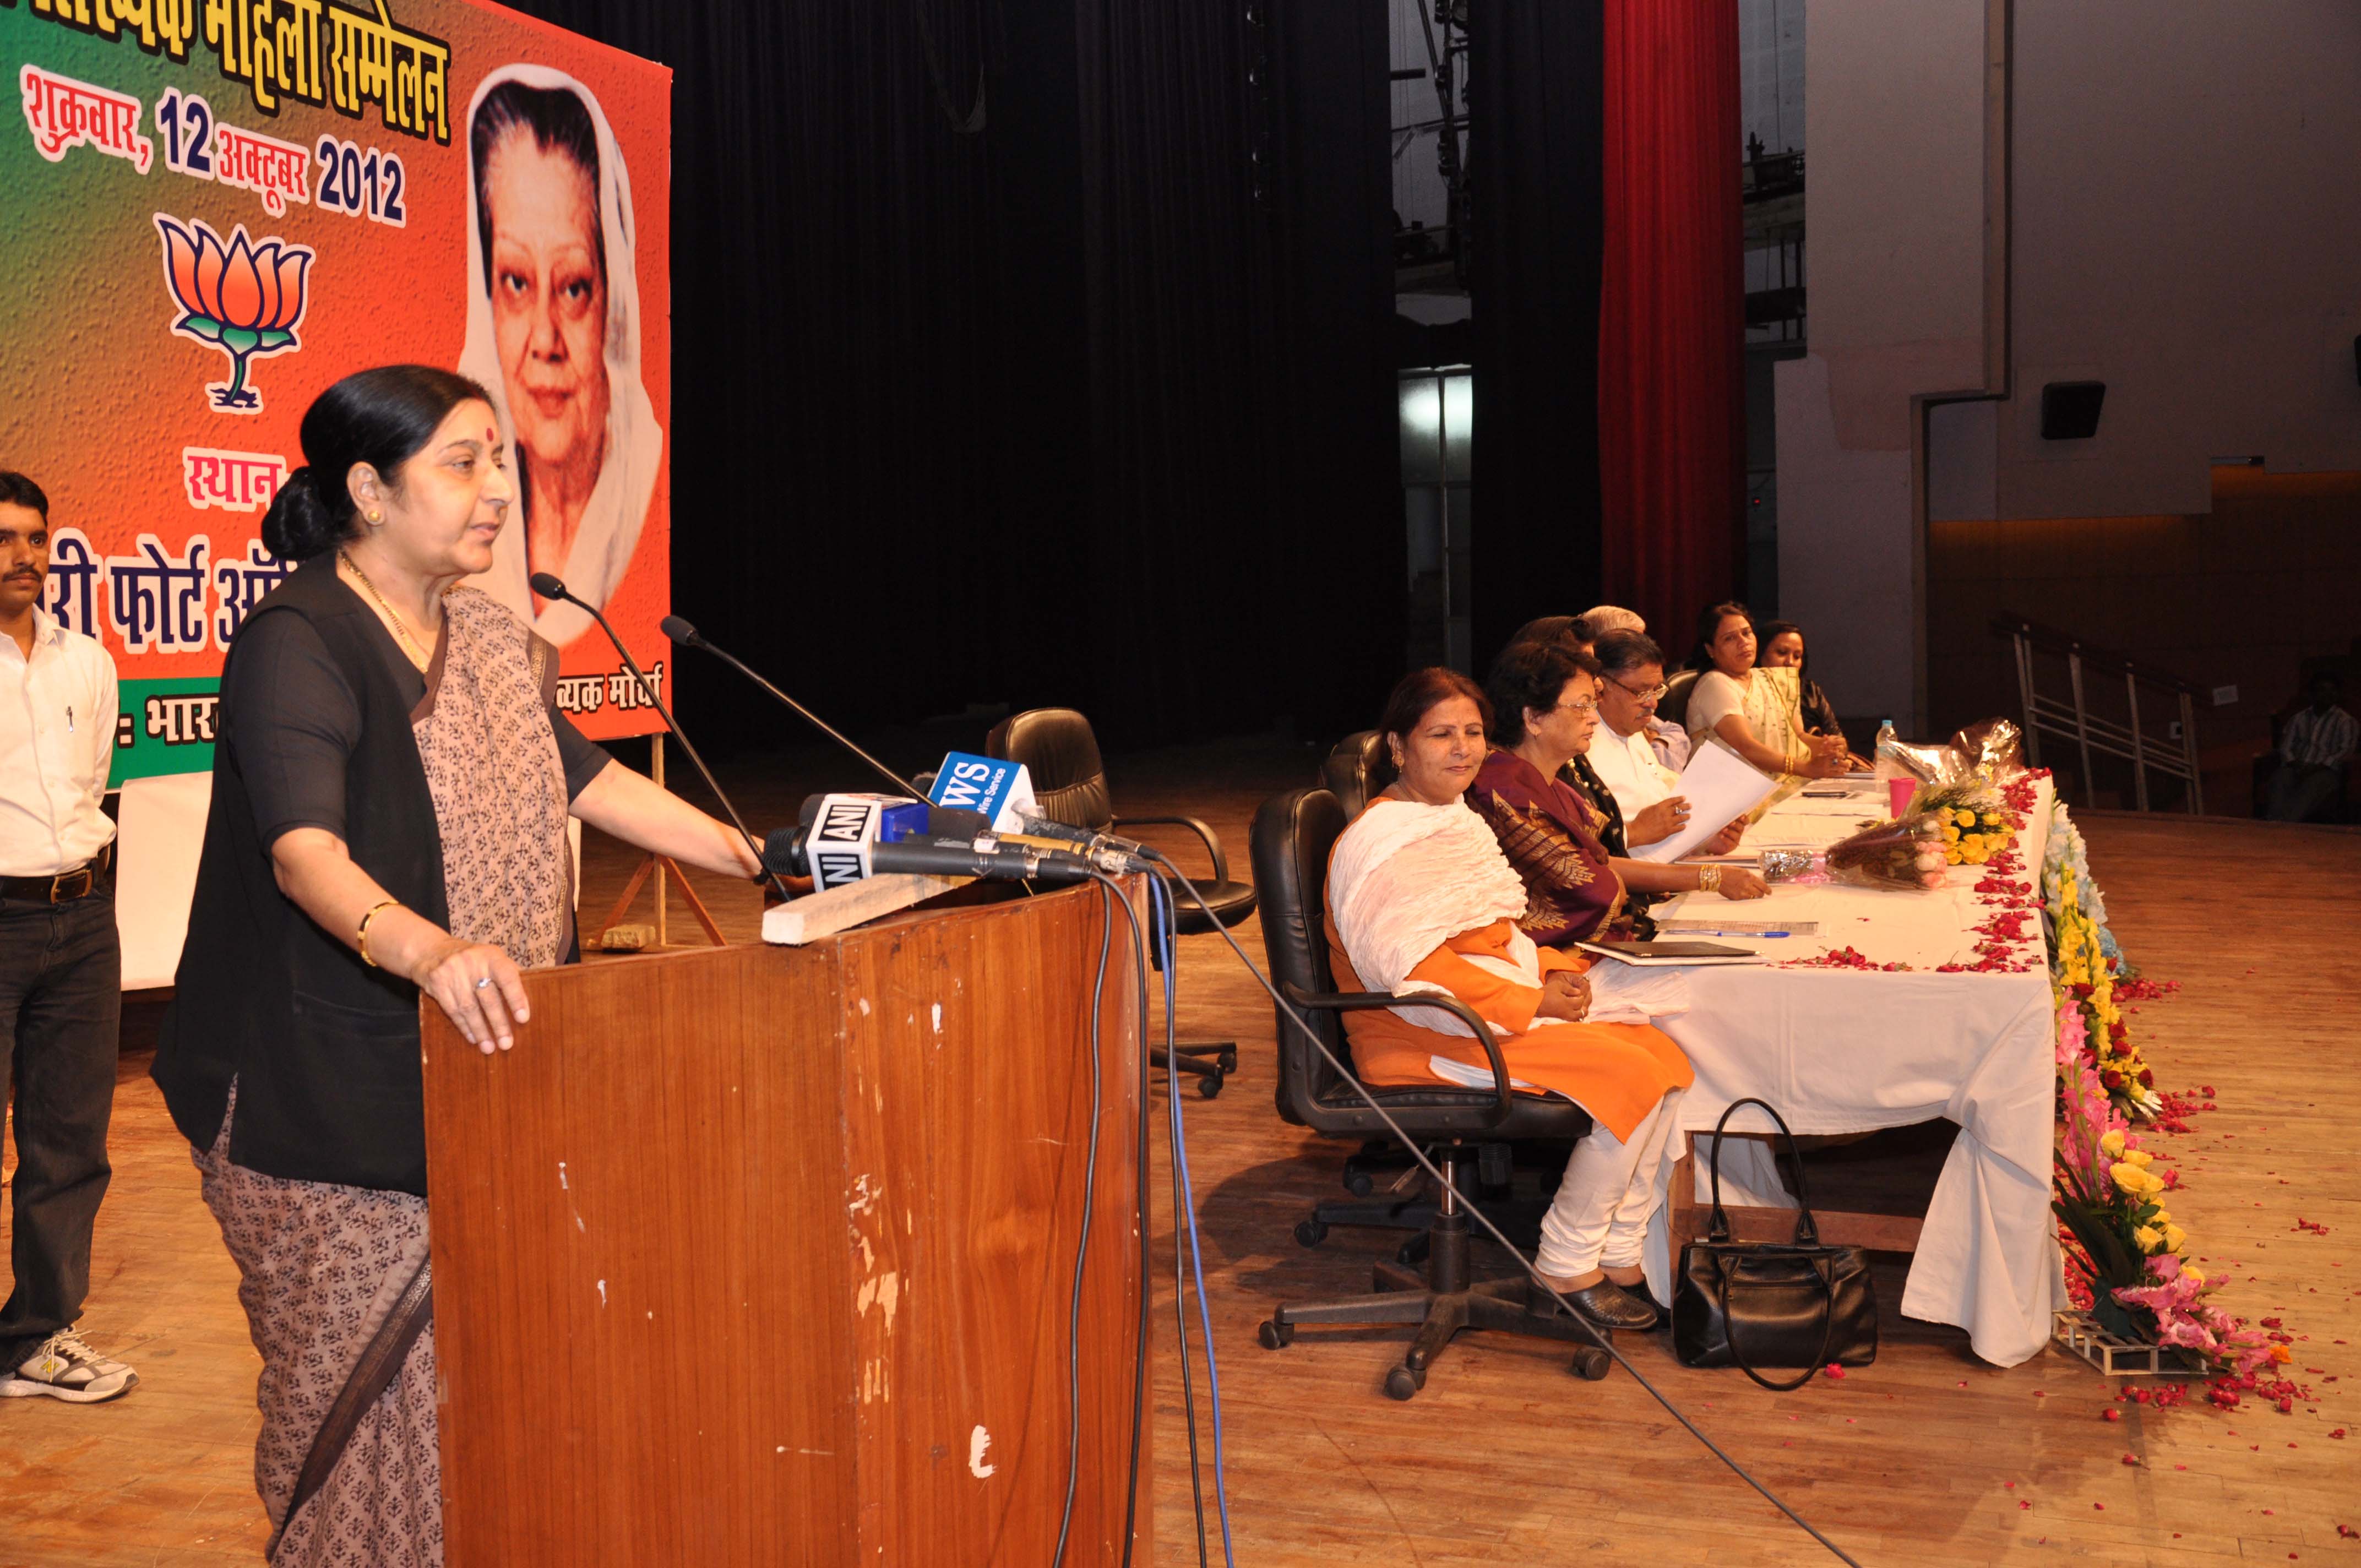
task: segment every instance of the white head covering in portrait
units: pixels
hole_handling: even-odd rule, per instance
[[[471,159],[466,200],[467,313],[466,337],[458,369],[489,390],[514,474],[522,476],[517,430],[500,365],[478,210],[478,181],[471,160],[475,115],[490,92],[505,83],[570,93],[581,101],[596,130],[598,166],[597,190],[607,302],[603,356],[609,410],[598,477],[559,575],[576,596],[602,608],[631,565],[656,482],[664,435],[642,380],[635,225],[627,170],[609,125],[595,97],[577,81],[555,70],[519,62],[489,72],[474,93],[467,116]],[[530,485],[520,481],[511,517],[495,543],[493,565],[472,583],[513,610],[547,641],[562,648],[594,624],[585,612],[563,601],[551,602],[535,616],[528,579],[527,527]]]

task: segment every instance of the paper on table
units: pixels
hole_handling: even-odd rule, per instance
[[[1714,743],[1697,744],[1680,780],[1678,793],[1687,800],[1691,812],[1687,826],[1667,839],[1633,850],[1631,858],[1654,862],[1670,862],[1713,838],[1726,826],[1752,808],[1773,792],[1778,784],[1725,746]]]

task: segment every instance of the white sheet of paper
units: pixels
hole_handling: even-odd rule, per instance
[[[1678,794],[1686,798],[1692,812],[1687,826],[1671,837],[1633,850],[1632,858],[1656,863],[1671,862],[1710,839],[1726,826],[1759,804],[1777,787],[1777,783],[1723,745],[1708,741],[1697,744],[1680,780]]]

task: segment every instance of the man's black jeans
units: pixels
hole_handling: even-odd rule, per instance
[[[106,1150],[119,1046],[121,959],[111,876],[87,896],[60,904],[0,898],[0,1057],[13,1083],[16,1167],[13,1185],[12,1290],[0,1312],[0,1376],[7,1376],[51,1333],[75,1323],[87,1294],[94,1220],[112,1173]]]

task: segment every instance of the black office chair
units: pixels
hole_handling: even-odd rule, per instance
[[[1449,997],[1421,997],[1406,1003],[1381,992],[1334,993],[1324,929],[1324,884],[1329,853],[1346,824],[1342,803],[1325,788],[1306,787],[1268,799],[1254,817],[1250,848],[1262,908],[1262,927],[1270,976],[1341,1063],[1351,1062],[1340,1016],[1346,1011],[1399,1005],[1433,1006],[1456,1014],[1486,1047],[1496,1079],[1491,1090],[1428,1087],[1372,1089],[1369,1093],[1416,1139],[1458,1190],[1468,1191],[1474,1169],[1486,1166],[1505,1174],[1514,1145],[1573,1142],[1592,1130],[1589,1114],[1571,1102],[1514,1094],[1490,1028],[1466,1004]],[[1282,1348],[1303,1324],[1412,1323],[1420,1328],[1402,1362],[1388,1373],[1386,1391],[1406,1400],[1423,1386],[1429,1367],[1461,1329],[1479,1327],[1577,1343],[1570,1369],[1587,1379],[1603,1378],[1612,1362],[1585,1329],[1563,1316],[1543,1317],[1529,1310],[1524,1276],[1474,1284],[1469,1276],[1469,1223],[1465,1210],[1445,1191],[1433,1205],[1424,1276],[1392,1261],[1376,1264],[1373,1295],[1277,1307],[1259,1332],[1266,1348]],[[1282,1012],[1278,1017],[1278,1111],[1286,1121],[1334,1137],[1367,1138],[1385,1125],[1327,1058]]]
[[[1321,766],[1322,784],[1338,797],[1348,821],[1361,812],[1371,793],[1378,758],[1382,755],[1383,739],[1375,729],[1351,733],[1337,743]]]
[[[1680,670],[1666,677],[1666,689],[1656,707],[1655,713],[1666,722],[1686,727],[1686,712],[1695,684],[1703,672],[1696,670]]]
[[[1202,839],[1213,869],[1212,882],[1196,883],[1212,916],[1175,888],[1173,929],[1180,936],[1237,927],[1254,912],[1257,901],[1253,885],[1230,881],[1222,843],[1210,827],[1192,817],[1116,817],[1099,751],[1087,717],[1071,708],[1043,708],[1018,712],[994,727],[985,742],[986,754],[1017,762],[1027,767],[1041,817],[1097,831],[1162,826],[1186,827]],[[1198,1077],[1200,1095],[1210,1098],[1219,1093],[1227,1075],[1236,1069],[1235,1041],[1176,1041],[1170,1058],[1161,1045],[1151,1047],[1152,1065]]]

